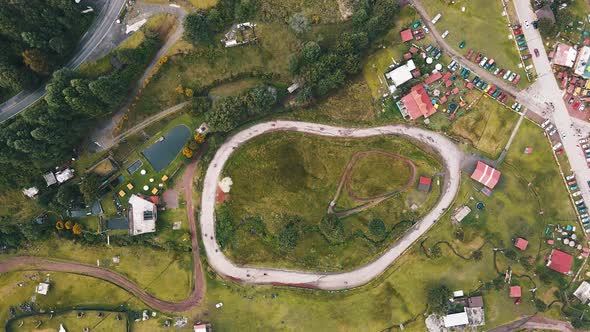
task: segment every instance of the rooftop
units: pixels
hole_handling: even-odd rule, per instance
[[[406,42],[411,40],[413,39],[413,35],[411,29],[408,29],[401,31],[400,34],[402,41],[402,42]]]
[[[526,249],[528,245],[528,241],[522,238],[517,238],[514,246],[523,251],[526,250]]]
[[[573,262],[573,256],[570,255],[562,251],[553,248],[550,255],[548,260],[547,265],[550,269],[563,274],[568,274],[571,270]]]
[[[403,65],[399,66],[392,70],[386,73],[385,74],[386,79],[390,80],[393,84],[393,90],[390,85],[390,92],[395,92],[396,88],[400,86],[413,78],[412,71],[416,68],[415,64],[413,60],[409,60]]]
[[[579,51],[577,60],[575,64],[574,73],[587,79],[589,79],[590,77],[590,47],[587,46],[583,46]]]
[[[578,287],[573,294],[576,298],[577,298],[584,304],[588,303],[590,300],[590,283],[583,281]]]
[[[555,52],[553,59],[553,64],[566,67],[572,68],[576,59],[577,52],[572,46],[562,43],[558,43],[556,47]]]
[[[496,186],[501,176],[501,172],[490,166],[478,160],[476,168],[471,176],[471,178],[475,180],[489,188],[492,189]]]
[[[405,119],[415,120],[421,117],[427,118],[437,112],[432,103],[427,93],[422,84],[418,84],[411,89],[410,93],[403,97],[401,99],[397,104],[397,105]]]
[[[469,323],[468,317],[466,312],[462,312],[458,313],[452,314],[443,317],[444,326],[447,328],[466,325]]]
[[[521,296],[521,287],[519,286],[511,286],[510,289],[509,294],[510,298],[520,298]]]
[[[137,235],[147,233],[156,232],[156,226],[155,224],[157,216],[156,205],[151,202],[136,195],[132,195],[129,200],[128,219],[129,217],[129,231],[131,235]]]

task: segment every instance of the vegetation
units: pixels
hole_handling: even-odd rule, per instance
[[[370,209],[345,218],[338,218],[335,214],[327,213],[327,206],[333,198],[340,176],[351,157],[357,152],[376,149],[390,151],[409,157],[416,163],[419,171],[425,174],[434,174],[440,166],[436,160],[408,141],[397,138],[374,138],[358,140],[333,139],[294,133],[274,133],[253,139],[237,150],[228,161],[223,174],[231,177],[234,183],[228,200],[218,208],[218,223],[226,220],[227,210],[231,210],[232,238],[228,243],[223,227],[217,226],[218,238],[221,231],[224,252],[239,264],[258,264],[319,270],[338,270],[347,269],[369,261],[384,248],[401,236],[407,228],[436,202],[440,188],[435,185],[429,194],[417,191],[415,184],[407,191],[385,201]],[[372,173],[376,178],[367,179],[367,185],[371,181],[384,183],[387,188],[398,180],[395,171],[382,174]],[[344,189],[334,206],[335,212],[355,206],[360,203],[350,199]],[[370,224],[373,219],[382,219],[383,226],[376,235]],[[400,170],[400,176],[407,176],[406,170]],[[358,187],[362,189],[364,181],[358,180]],[[415,211],[409,208],[416,203]]]
[[[66,61],[76,47],[76,42],[85,30],[92,20],[93,14],[80,15],[80,6],[69,0],[57,0],[49,2],[41,0],[34,0],[25,2],[4,2],[0,9],[0,47],[3,51],[0,55],[0,98],[26,88],[31,88],[43,78],[48,76],[55,69]]]

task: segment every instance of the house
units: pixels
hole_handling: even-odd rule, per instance
[[[452,217],[453,222],[458,223],[462,221],[471,211],[471,209],[467,206],[464,205],[457,209],[455,211]]]
[[[584,45],[578,52],[578,57],[576,61],[574,69],[574,73],[586,79],[590,79],[590,47]]]
[[[230,31],[225,34],[225,38],[221,42],[227,47],[232,47],[246,44],[253,41],[257,40],[254,29],[257,25],[249,22],[234,24],[230,30]]]
[[[418,189],[419,190],[425,192],[429,192],[431,187],[431,183],[432,179],[428,177],[420,176],[419,180]]]
[[[561,43],[557,43],[553,59],[553,64],[556,65],[571,68],[573,67],[577,56],[577,52],[572,46],[565,44]]]
[[[509,297],[512,298],[520,298],[521,296],[521,287],[519,286],[510,286],[509,291]]]
[[[408,52],[403,55],[403,56],[405,60],[410,60],[412,58],[412,54],[409,52]]]
[[[39,192],[38,188],[34,187],[29,187],[31,188],[26,188],[22,190],[23,194],[28,197],[30,198],[34,198]]]
[[[471,308],[479,307],[483,307],[483,297],[481,296],[474,296],[476,297],[472,297],[468,298],[467,302],[467,306]]]
[[[57,180],[53,172],[49,172],[49,173],[43,175],[44,179],[45,180],[48,187],[52,185],[57,183]]]
[[[468,325],[469,321],[466,311],[463,312],[447,315],[443,317],[443,321],[445,328],[448,328]]]
[[[413,78],[412,71],[416,69],[415,64],[413,60],[408,60],[405,64],[397,67],[390,71],[385,73],[384,75],[386,79],[388,87],[389,87],[390,93],[394,93],[398,87],[407,82]]]
[[[415,120],[421,117],[427,118],[436,112],[436,111],[429,96],[421,83],[411,88],[410,93],[400,99],[396,104],[402,115],[406,120]]]
[[[155,204],[134,194],[129,199],[128,217],[129,229],[129,234],[133,236],[146,233],[151,233],[156,231],[157,208]]]
[[[515,247],[523,251],[525,251],[528,245],[528,241],[520,237],[516,239],[515,243]]]
[[[402,31],[401,30],[400,34],[402,42],[407,42],[413,40],[413,34],[411,30],[412,29],[407,29]]]
[[[562,251],[555,249],[553,249],[548,259],[547,266],[550,269],[563,274],[570,274],[573,262],[573,256],[570,255]]]
[[[70,168],[68,168],[61,171],[55,173],[55,177],[56,179],[60,184],[65,182],[74,177],[74,170]]]
[[[198,324],[193,326],[193,331],[196,332],[212,332],[211,325],[209,324]]]
[[[437,71],[435,72],[429,76],[424,80],[424,84],[427,85],[435,82],[440,79],[441,79],[442,75],[439,71]]]
[[[583,281],[574,292],[573,295],[580,300],[583,304],[588,304],[590,307],[590,283]]]
[[[493,189],[497,184],[501,176],[501,172],[486,164],[478,160],[476,168],[471,176],[471,178],[480,183],[491,189]]]
[[[36,288],[35,292],[38,294],[45,295],[47,295],[49,288],[50,285],[47,283],[40,282],[36,287]]]

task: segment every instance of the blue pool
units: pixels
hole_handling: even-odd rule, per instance
[[[142,153],[147,160],[158,173],[168,166],[175,158],[186,143],[191,134],[190,129],[184,125],[178,125],[169,131],[168,133],[144,150]]]

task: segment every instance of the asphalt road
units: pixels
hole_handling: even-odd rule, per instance
[[[108,0],[108,3],[102,8],[93,24],[82,38],[77,52],[65,66],[69,68],[76,68],[81,64],[86,61],[106,36],[117,20],[119,13],[124,5],[126,0]],[[0,105],[0,123],[14,116],[27,108],[42,98],[45,94],[45,85],[33,91],[22,91],[4,103]]]
[[[237,281],[255,284],[268,284],[315,288],[330,290],[348,289],[363,285],[382,273],[439,219],[452,203],[458,191],[460,182],[460,167],[463,155],[453,142],[438,133],[405,125],[393,125],[371,128],[344,128],[312,123],[279,120],[258,124],[237,133],[220,146],[210,163],[205,176],[202,196],[200,220],[202,239],[210,266],[220,274]],[[431,147],[442,159],[446,170],[442,195],[434,208],[399,240],[381,256],[371,263],[351,271],[340,273],[319,273],[280,269],[239,266],[230,261],[221,251],[215,236],[215,210],[216,194],[223,167],[235,149],[253,138],[263,134],[278,131],[292,131],[330,137],[359,138],[383,135],[395,135],[412,139]]]

